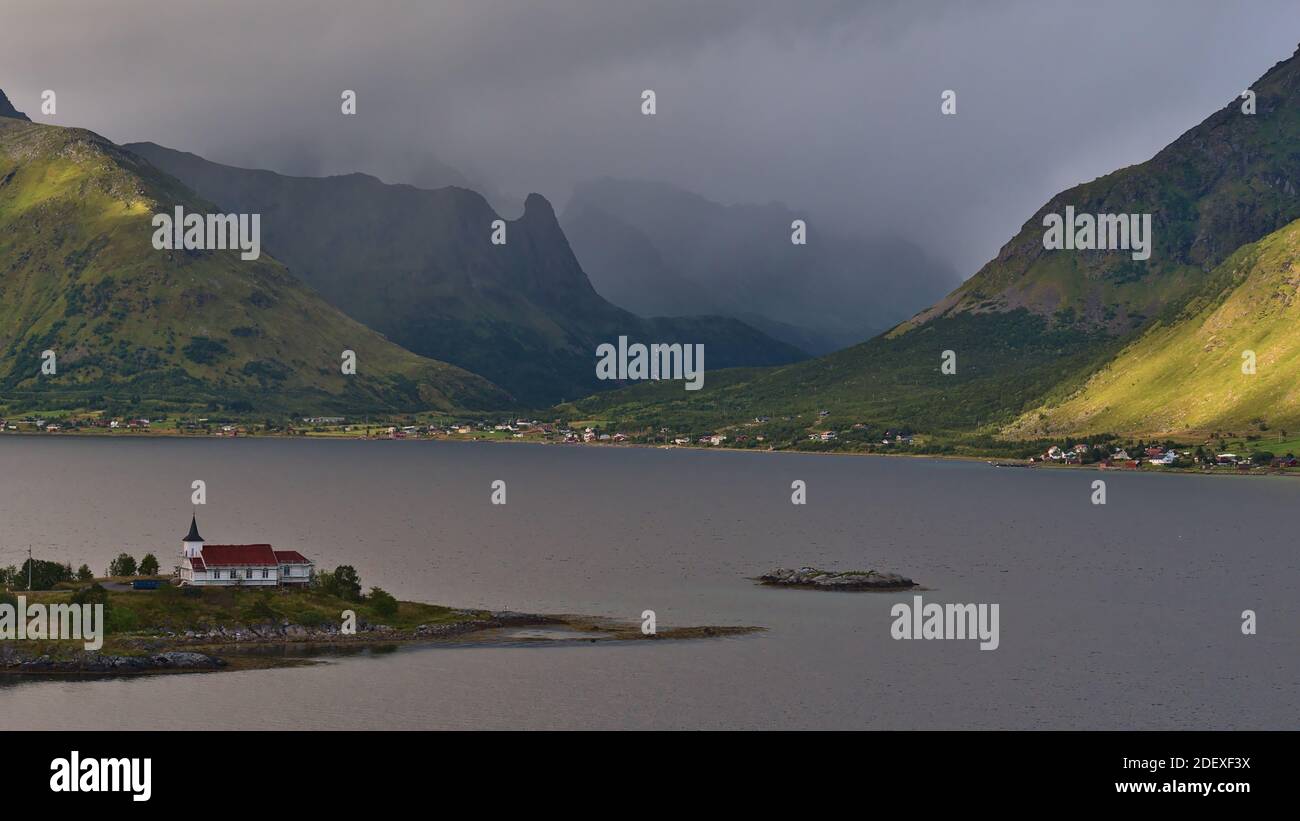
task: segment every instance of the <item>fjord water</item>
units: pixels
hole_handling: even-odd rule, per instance
[[[512,444],[263,440],[104,439],[0,436],[0,563],[20,564],[29,541],[38,557],[103,568],[118,552],[155,552],[167,567],[189,523],[191,481],[207,482],[207,505],[198,509],[199,530],[211,542],[268,542],[307,553],[325,568],[345,562],[398,597],[463,606],[636,618],[650,608],[664,625],[761,625],[767,632],[738,638],[671,642],[408,649],[381,656],[345,657],[293,669],[100,680],[0,680],[0,728],[1080,728],[1295,729],[1300,726],[1300,563],[1294,535],[1300,480],[1002,469],[980,463],[915,459]],[[897,571],[922,582],[925,601],[1000,604],[1000,648],[982,652],[975,641],[897,641],[890,638],[890,607],[915,593],[829,593],[762,588],[747,578],[778,564]],[[794,479],[807,481],[807,506],[789,503]],[[508,504],[490,505],[490,484],[505,479]],[[1258,636],[1241,635],[1241,613],[1258,613]],[[1107,505],[1091,505],[1091,482],[1106,479]]]

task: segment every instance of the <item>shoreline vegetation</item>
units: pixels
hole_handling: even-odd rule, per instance
[[[103,647],[88,651],[81,640],[0,640],[0,674],[104,676],[246,670],[307,664],[322,656],[390,652],[404,646],[426,646],[474,643],[507,645],[713,638],[751,634],[764,628],[736,626],[694,626],[657,629],[653,635],[643,635],[640,623],[593,616],[465,609],[398,600],[374,587],[370,596],[342,595],[319,588],[181,588],[162,577],[153,577],[165,583],[152,590],[131,590],[129,578],[99,578],[90,583],[60,582],[51,590],[0,592],[0,599],[12,605],[19,595],[28,604],[96,603],[105,606]],[[355,614],[355,633],[344,630],[345,610]]]
[[[68,419],[51,414],[48,418],[29,416],[21,420],[0,420],[0,436],[24,436],[136,438],[287,438],[320,441],[432,441],[579,445],[769,453],[809,453],[826,455],[904,457],[983,462],[995,467],[1106,470],[1167,474],[1258,476],[1263,475],[1300,476],[1300,461],[1293,453],[1300,450],[1300,437],[1282,430],[1276,440],[1264,438],[1264,431],[1245,434],[1208,432],[1180,442],[1167,438],[1151,438],[1164,444],[1151,449],[1144,440],[1106,435],[1078,438],[1084,443],[1068,450],[1048,441],[1005,442],[996,447],[963,447],[959,453],[931,438],[905,430],[888,429],[880,441],[849,433],[845,436],[808,435],[810,439],[765,443],[762,434],[754,442],[743,434],[733,437],[718,433],[699,437],[673,437],[669,434],[628,434],[601,429],[598,419],[572,423],[527,421],[461,423],[410,418],[390,423],[348,422],[342,417],[305,418],[299,426],[257,422],[163,419],[103,420]],[[1168,461],[1151,459],[1146,451],[1179,452],[1179,458]],[[1217,461],[1225,451],[1233,459]],[[761,417],[749,425],[763,425]]]

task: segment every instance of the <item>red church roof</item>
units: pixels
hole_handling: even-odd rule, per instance
[[[202,549],[202,561],[211,566],[274,566],[279,564],[276,553],[269,544],[252,544],[250,545],[205,545]]]

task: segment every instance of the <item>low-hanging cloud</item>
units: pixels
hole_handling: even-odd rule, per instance
[[[512,196],[538,190],[561,206],[575,183],[604,176],[664,180],[723,202],[782,202],[843,230],[906,236],[969,276],[1055,191],[1149,157],[1296,49],[1300,7],[1294,0],[1260,0],[1248,3],[1123,1],[950,3],[730,0],[647,3],[567,0],[361,3],[251,0],[88,3],[53,0],[6,0],[0,28],[0,87],[35,120],[91,128],[119,142],[150,140],[223,162],[296,174],[372,173],[390,182],[470,185]],[[339,115],[341,90],[358,92],[358,116]],[[640,115],[640,94],[649,87],[659,95],[656,116]],[[40,92],[58,91],[58,115],[41,115]],[[957,91],[957,115],[940,116],[940,92]]]

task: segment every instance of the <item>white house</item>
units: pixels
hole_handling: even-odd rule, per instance
[[[196,519],[192,517],[191,527],[183,542],[179,576],[181,585],[206,586],[264,586],[307,585],[312,577],[313,563],[298,552],[275,550],[268,544],[219,545],[207,544],[198,533]]]

